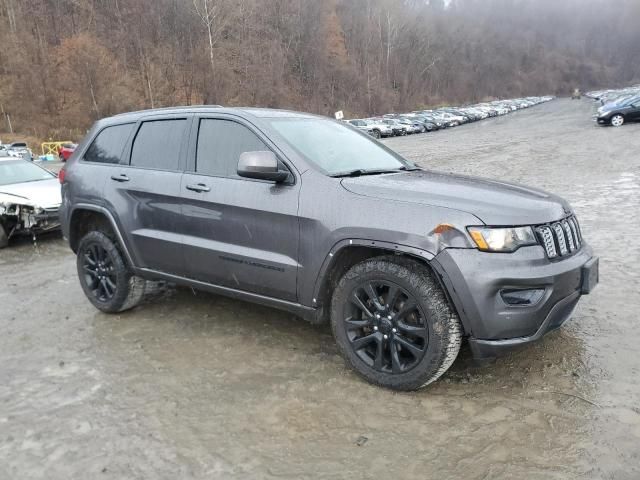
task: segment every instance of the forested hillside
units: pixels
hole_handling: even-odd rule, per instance
[[[0,103],[5,114],[9,114],[15,131],[39,137],[81,135],[94,119],[126,110],[182,104],[212,104],[284,107],[329,114],[339,109],[355,115],[414,109],[422,105],[479,100],[483,98],[541,94],[566,94],[573,87],[617,86],[640,81],[640,0],[451,0],[389,0],[0,0]],[[0,117],[0,133],[8,128],[5,115]]]

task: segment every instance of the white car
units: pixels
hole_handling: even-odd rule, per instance
[[[1,157],[0,162],[0,248],[6,247],[10,238],[15,235],[24,234],[34,235],[43,232],[58,229],[60,225],[59,220],[59,210],[61,203],[61,196],[60,185],[56,175],[41,167],[29,161],[13,157]]]
[[[388,125],[382,122],[375,119],[365,119],[366,124],[372,130],[372,135],[376,138],[388,137],[394,135],[393,129]]]

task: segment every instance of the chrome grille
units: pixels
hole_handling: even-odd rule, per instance
[[[557,252],[551,228],[545,226],[538,229],[538,232],[542,239],[543,245],[549,258],[554,258],[557,256]]]
[[[559,245],[560,255],[563,256],[567,254],[568,252],[567,246],[564,234],[564,231],[562,227],[559,223],[556,223],[552,226],[555,233],[558,245]]]
[[[557,222],[537,227],[536,231],[549,259],[567,256],[580,249],[582,244],[582,239],[579,225],[577,219],[572,216]]]
[[[568,221],[566,221],[566,220],[562,222],[562,226],[564,230],[565,237],[567,240],[570,252],[574,252],[576,249],[575,243],[572,234]]]

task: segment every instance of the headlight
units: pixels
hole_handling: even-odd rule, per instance
[[[468,227],[468,231],[478,248],[483,251],[500,252],[512,252],[523,246],[530,245],[534,245],[538,243],[531,227],[509,227],[505,228],[479,227]]]

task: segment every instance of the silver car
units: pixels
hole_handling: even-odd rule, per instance
[[[56,176],[47,170],[29,161],[13,157],[0,157],[0,248],[6,247],[10,238],[15,235],[22,234],[32,234],[58,229],[60,225],[58,216],[61,200],[60,185]]]
[[[31,149],[29,149],[26,143],[22,142],[15,142],[6,147],[6,152],[9,156],[19,158],[26,160],[33,161],[34,158]]]

